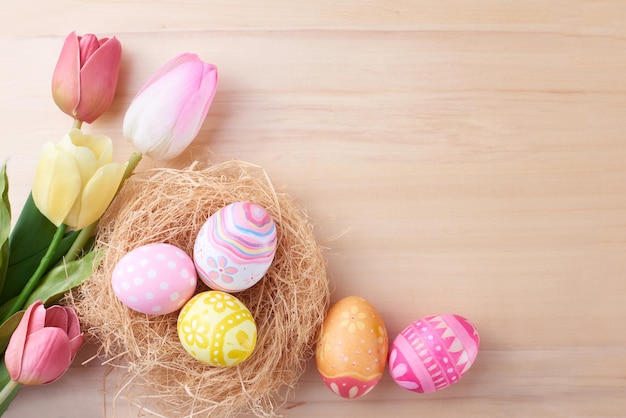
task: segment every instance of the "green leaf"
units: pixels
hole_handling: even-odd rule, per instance
[[[10,339],[13,333],[18,326],[26,310],[22,310],[17,312],[6,320],[0,327],[0,352],[4,353],[8,345]]]
[[[0,249],[0,293],[1,293],[5,283],[9,262],[9,249],[10,245],[8,240],[7,240],[1,244]]]
[[[43,277],[40,283],[34,290],[23,306],[27,307],[34,302],[41,299],[47,307],[60,299],[66,292],[82,283],[92,275],[94,269],[100,261],[102,257],[100,252],[90,251],[83,258],[60,265],[51,270],[47,275]]]
[[[35,205],[30,194],[10,235],[10,258],[4,286],[0,295],[0,303],[4,303],[19,294],[28,280],[36,270],[56,231],[57,227],[41,214]],[[78,235],[79,231],[71,231],[64,236],[63,240],[52,259],[51,266],[56,265],[67,252]]]
[[[6,164],[3,164],[0,170],[0,293],[4,286],[6,274],[9,262],[9,238],[11,226],[11,213],[10,204],[8,196],[9,185],[6,170]]]
[[[10,309],[11,309],[12,305],[12,304],[17,297],[15,297],[4,303],[5,304],[0,305],[0,318],[4,318],[7,314]]]

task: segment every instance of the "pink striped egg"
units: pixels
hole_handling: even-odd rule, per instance
[[[265,208],[253,202],[235,202],[220,209],[210,216],[200,230],[194,244],[193,260],[199,276],[202,281],[212,289],[231,293],[241,291],[253,286],[264,276],[273,261],[277,246],[277,233],[275,223]]]
[[[450,314],[440,314],[426,317],[414,322],[407,327],[396,337],[391,346],[389,358],[389,371],[393,379],[398,385],[407,390],[420,393],[428,393],[438,391],[455,383],[466,373],[477,357],[479,345],[479,336],[475,326],[462,316]]]

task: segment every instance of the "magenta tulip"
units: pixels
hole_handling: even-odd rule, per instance
[[[98,39],[94,34],[88,34],[81,37],[72,32],[66,38],[53,75],[52,84],[52,92],[54,101],[63,112],[82,122],[92,123],[108,109],[114,97],[116,90],[121,58],[121,44],[115,37]]]
[[[61,377],[69,367],[81,345],[83,339],[77,315],[73,309],[56,305],[46,309],[41,301],[37,301],[28,307],[17,328],[12,335],[5,353],[5,363],[12,380],[25,385],[34,385],[50,383]]]
[[[216,66],[203,62],[196,54],[184,53],[167,62],[152,76],[136,95],[126,113],[123,124],[123,135],[143,153],[154,159],[165,160],[174,158],[182,153],[197,135],[207,115],[216,91],[218,78]]]

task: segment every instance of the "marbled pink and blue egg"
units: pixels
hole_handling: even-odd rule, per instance
[[[142,313],[155,315],[172,313],[182,307],[194,294],[197,282],[197,277],[193,261],[181,248],[165,243],[155,243],[138,247],[125,254],[116,264],[112,273],[111,282],[114,293],[123,304],[134,310]]]
[[[212,289],[227,292],[238,292],[253,286],[264,276],[273,261],[277,246],[277,233],[275,223],[265,208],[253,202],[235,202],[220,209],[210,216],[200,230],[194,244],[194,251],[193,258],[198,273],[202,281]]]
[[[477,357],[480,342],[478,332],[472,323],[462,316],[449,314],[442,314],[425,317],[411,324],[402,331],[394,340],[390,349],[389,362],[389,369],[391,376],[398,385],[410,391],[421,393],[430,393],[447,387],[458,381],[469,369]]]

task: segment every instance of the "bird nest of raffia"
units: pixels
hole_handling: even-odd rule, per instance
[[[243,414],[275,416],[288,399],[314,350],[314,345],[329,303],[329,289],[321,246],[315,239],[309,218],[286,192],[275,189],[262,167],[239,161],[231,161],[208,166],[192,165],[182,170],[162,168],[137,173],[128,180],[101,221],[96,246],[103,251],[103,258],[91,278],[75,291],[71,298],[87,337],[98,345],[100,358],[117,372],[114,398],[125,398],[146,413],[166,417],[231,417]],[[194,359],[182,347],[177,334],[177,312],[159,316],[141,314],[126,307],[116,298],[111,285],[112,270],[121,257],[134,248],[149,243],[162,242],[178,246],[191,256],[196,235],[208,217],[220,208],[237,201],[252,201],[265,207],[276,222],[278,243],[274,261],[262,280],[251,288],[236,294],[254,316],[258,334],[256,347],[252,355],[237,366],[223,368],[206,365]],[[209,290],[199,279],[197,292]]]

